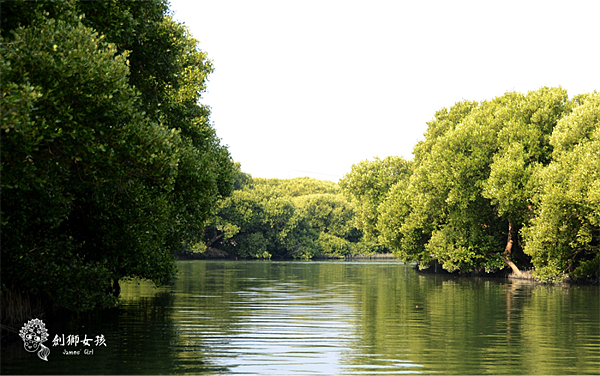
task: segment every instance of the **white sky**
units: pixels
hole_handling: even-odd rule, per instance
[[[524,93],[545,86],[563,86],[571,96],[600,89],[600,0],[528,1],[422,1],[356,1],[310,0],[292,1],[170,0],[175,19],[187,25],[215,66],[202,102],[212,107],[211,119],[223,144],[227,145],[234,160],[241,163],[242,169],[254,177],[287,178],[309,176],[319,179],[337,181],[351,170],[352,165],[366,159],[396,155],[411,159],[414,144],[421,138],[436,111],[465,99],[481,101],[515,90]]]

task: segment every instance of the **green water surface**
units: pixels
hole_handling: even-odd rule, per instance
[[[186,261],[178,263],[179,276],[173,285],[157,289],[146,283],[122,282],[123,305],[115,309],[79,315],[68,320],[53,319],[46,323],[50,337],[45,343],[51,352],[47,362],[25,351],[21,340],[2,347],[2,374],[193,374],[320,375],[433,374],[600,374],[600,294],[597,286],[550,286],[496,279],[418,274],[412,266],[396,262],[366,262]],[[53,339],[64,334],[92,338],[103,335],[106,345],[54,344]]]

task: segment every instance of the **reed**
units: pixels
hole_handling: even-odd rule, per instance
[[[0,301],[1,327],[2,331],[6,331],[18,334],[19,328],[25,323],[34,318],[42,319],[45,315],[45,304],[39,300],[31,297],[30,295],[9,289],[4,289],[0,294]]]

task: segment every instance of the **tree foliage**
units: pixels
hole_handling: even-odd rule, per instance
[[[391,188],[399,181],[405,178],[409,174],[410,168],[410,162],[400,157],[387,157],[383,160],[376,158],[372,161],[365,160],[353,166],[350,172],[344,178],[340,180],[340,186],[354,202],[357,208],[355,223],[356,227],[364,232],[366,238],[373,241],[376,240],[379,234],[377,227],[379,216],[379,206],[383,201]]]
[[[239,171],[238,173],[246,183],[220,204],[217,214],[205,230],[205,240],[206,248],[218,248],[237,256],[249,258],[269,258],[273,257],[309,259],[316,256],[342,256],[355,253],[368,253],[373,251],[373,244],[362,242],[362,232],[353,226],[354,206],[341,193],[336,183],[308,178],[284,179],[254,179]]]
[[[16,1],[2,4],[1,57],[2,73],[2,287],[31,294],[61,306],[77,310],[112,305],[118,292],[118,280],[127,277],[145,278],[160,284],[170,281],[175,272],[172,254],[190,236],[198,236],[217,201],[230,193],[233,184],[234,166],[225,147],[221,146],[208,120],[209,109],[197,104],[212,66],[186,29],[168,17],[166,4],[161,1],[127,2],[34,2]]]
[[[546,166],[535,171],[533,180],[536,193],[534,200],[535,216],[528,227],[523,231],[526,242],[525,252],[531,256],[536,269],[535,274],[542,279],[556,279],[562,277],[564,273],[570,273],[574,277],[597,277],[600,266],[600,94],[594,93],[580,99],[583,103],[570,114],[559,121],[550,139],[550,144],[554,147],[551,162]]]
[[[381,176],[376,173],[379,161],[358,163],[340,186],[362,205],[357,216],[359,227],[390,249],[402,260],[419,263],[422,268],[436,261],[449,271],[495,270],[510,266],[518,275],[522,268],[535,267],[538,278],[555,278],[571,272],[572,277],[598,275],[598,163],[597,137],[599,112],[596,93],[569,99],[563,88],[542,88],[525,94],[512,92],[482,103],[467,101],[457,103],[452,108],[439,110],[429,125],[424,139],[415,146],[413,163],[399,175],[381,168]]]

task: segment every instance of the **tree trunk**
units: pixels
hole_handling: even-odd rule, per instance
[[[215,236],[205,244],[207,248],[212,246],[216,241],[220,239],[224,236],[224,232],[220,234],[217,235],[215,230]]]
[[[113,296],[117,297],[118,298],[120,294],[121,290],[120,284],[118,279],[115,279],[112,288],[112,292]]]
[[[518,268],[511,260],[512,253],[514,242],[517,239],[517,235],[516,231],[513,227],[511,222],[509,220],[509,227],[507,243],[505,248],[504,255],[504,262],[512,269],[514,274],[518,277],[521,277],[522,275],[521,271]]]

